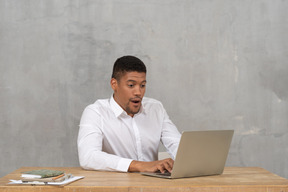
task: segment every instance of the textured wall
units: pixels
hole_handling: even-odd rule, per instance
[[[233,1],[227,0],[110,0],[0,0],[0,177],[22,166],[79,166],[78,161],[76,143],[79,121],[84,107],[98,99],[110,97],[112,92],[109,84],[110,76],[115,59],[123,55],[132,54],[138,56],[148,65],[148,79],[147,96],[161,100],[171,118],[180,130],[217,129],[236,129],[227,164],[229,166],[260,166],[288,179],[288,62],[288,0],[237,0]]]

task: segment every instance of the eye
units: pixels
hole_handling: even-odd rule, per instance
[[[146,86],[146,84],[142,84],[141,87],[141,88],[145,88]]]
[[[129,89],[130,88],[133,88],[135,86],[132,84],[128,84]]]

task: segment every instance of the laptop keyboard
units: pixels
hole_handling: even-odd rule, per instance
[[[163,173],[162,174],[159,170],[158,172],[157,170],[156,175],[170,176],[171,176],[171,173],[167,171]]]

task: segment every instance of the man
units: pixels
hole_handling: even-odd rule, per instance
[[[125,56],[116,60],[114,64],[112,76],[110,84],[114,92],[110,99],[98,100],[93,104],[88,106],[84,111],[81,119],[78,140],[78,148],[80,165],[85,169],[130,172],[154,172],[159,171],[163,172],[172,170],[174,161],[170,158],[162,160],[158,160],[158,148],[161,141],[174,159],[177,151],[180,138],[180,134],[175,126],[171,121],[162,105],[159,101],[149,98],[144,97],[146,86],[146,68],[143,62],[139,59],[133,56]]]

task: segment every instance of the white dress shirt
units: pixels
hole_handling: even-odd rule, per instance
[[[158,159],[158,148],[161,141],[166,148],[170,155],[174,158],[177,151],[180,139],[180,134],[176,127],[171,121],[161,103],[154,99],[143,97],[142,104],[140,111],[132,117],[127,114],[116,102],[112,95],[110,99],[97,100],[95,103],[86,107],[82,115],[78,137],[78,151],[80,164],[84,169],[97,170],[116,171],[127,172],[131,162],[134,160],[143,161],[154,161]]]

